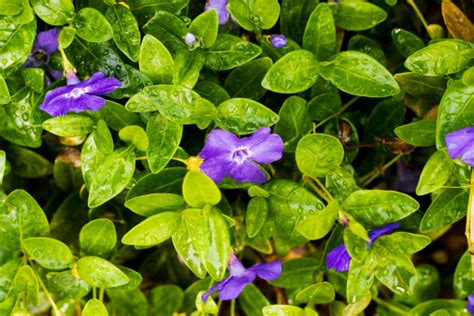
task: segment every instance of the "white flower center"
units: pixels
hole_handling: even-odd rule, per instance
[[[240,147],[232,153],[232,160],[240,164],[244,162],[251,154],[248,148],[242,147]]]

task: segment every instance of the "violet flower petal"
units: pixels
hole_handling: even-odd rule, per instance
[[[39,51],[43,51],[41,52],[48,54],[46,55],[51,55],[58,51],[58,39],[60,28],[56,27],[47,31],[37,33],[34,43],[33,48],[33,53]]]
[[[349,271],[349,267],[351,259],[351,258],[344,244],[342,243],[333,249],[327,254],[326,258],[327,268],[328,270],[332,268],[334,268],[335,271],[340,272],[345,272]]]
[[[400,227],[400,224],[397,222],[396,222],[374,229],[370,230],[368,233],[370,241],[369,243],[368,241],[367,247],[369,247],[375,240],[384,235],[390,234],[392,231]]]
[[[121,86],[121,81],[113,77],[106,77],[102,72],[97,72],[90,77],[86,80],[77,84],[78,87],[85,87],[88,94],[105,94],[110,93]]]
[[[471,316],[474,316],[474,294],[469,294],[467,300],[467,309]]]
[[[106,100],[101,97],[93,95],[85,94],[77,98],[73,99],[71,99],[70,105],[68,109],[68,112],[73,112],[78,113],[82,112],[86,110],[90,110],[94,112],[98,110],[106,104]]]
[[[244,274],[246,270],[245,268],[239,260],[235,255],[235,254],[231,252],[229,258],[228,264],[229,270],[231,275],[236,276],[238,276]]]
[[[229,277],[227,282],[223,285],[219,293],[218,297],[222,300],[229,300],[236,299],[241,293],[245,286],[253,282],[256,278],[256,273],[252,271],[247,270],[243,275],[237,276],[233,276]]]
[[[277,134],[270,134],[270,128],[261,128],[255,133],[249,137],[241,140],[241,145],[248,147],[250,154],[249,159],[259,163],[265,164],[269,164],[273,162],[281,159],[283,151],[284,146],[281,137]]]
[[[204,146],[199,154],[200,157],[204,159],[208,159],[227,153],[229,154],[239,147],[239,140],[237,136],[227,131],[223,130],[215,129],[210,132]]]
[[[249,161],[243,161],[241,164],[234,162],[231,163],[229,168],[228,173],[235,181],[240,183],[244,182],[248,182],[256,184],[266,182],[266,177],[264,172],[256,165]]]
[[[248,270],[255,272],[259,278],[266,280],[275,280],[281,275],[282,271],[282,267],[281,260],[277,260],[270,263],[258,263],[254,265],[250,268]]]
[[[270,43],[271,43],[273,47],[278,48],[282,48],[287,45],[287,40],[285,36],[284,35],[276,34],[274,35],[272,35],[270,39]]]
[[[222,289],[225,284],[229,282],[230,278],[226,278],[213,286],[201,296],[201,299],[205,302],[206,302],[209,296],[213,293]]]
[[[474,127],[470,127],[455,131],[446,135],[445,138],[448,154],[452,159],[456,159],[470,153],[474,151]]]
[[[218,19],[218,24],[221,25],[225,24],[228,21],[229,17],[229,13],[226,7],[228,0],[208,0],[206,5],[203,11],[207,11],[213,9],[217,11]]]
[[[214,158],[206,159],[198,168],[216,183],[221,182],[227,174],[231,163],[232,163],[228,158],[228,154],[225,154]]]

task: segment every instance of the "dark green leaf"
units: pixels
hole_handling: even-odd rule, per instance
[[[15,157],[15,159],[11,160],[12,168],[16,174],[22,177],[27,178],[41,178],[53,173],[53,165],[46,159],[35,152],[25,148],[10,144],[7,148],[7,157]]]
[[[268,206],[267,202],[264,198],[260,197],[253,197],[249,202],[247,208],[245,221],[247,230],[247,235],[251,238],[255,237],[258,233],[264,224],[267,218],[268,210]]]
[[[155,287],[151,290],[149,295],[150,301],[151,314],[158,316],[167,316],[171,315],[179,310],[182,304],[183,298],[183,292],[179,286],[173,285],[163,285]]]
[[[314,10],[308,20],[303,37],[303,48],[312,52],[321,60],[326,60],[334,53],[336,46],[336,29],[333,14],[328,4],[324,3],[320,3]]]
[[[176,85],[181,85],[187,88],[192,89],[198,80],[199,78],[200,72],[204,65],[205,61],[205,55],[203,51],[199,49],[192,50],[182,49],[176,53],[175,60],[173,76],[173,83]]]
[[[386,63],[386,57],[384,51],[380,47],[378,43],[372,39],[366,36],[358,34],[353,36],[349,41],[348,46],[348,50],[352,50],[361,52],[366,54],[370,56],[376,60],[383,65]]]
[[[436,141],[436,120],[422,120],[404,125],[397,127],[394,131],[397,136],[402,140],[412,145],[419,147],[427,147],[435,145]]]
[[[71,24],[76,30],[78,36],[85,40],[89,42],[105,42],[112,38],[113,34],[113,30],[111,26],[105,17],[98,11],[92,8],[84,8],[75,14]]]
[[[369,29],[384,21],[387,17],[387,13],[379,7],[369,2],[357,1],[351,2],[341,2],[336,5],[335,12],[335,21],[337,26],[350,31],[361,31]]]
[[[317,269],[318,265],[318,260],[311,258],[299,258],[286,261],[282,265],[282,273],[279,278],[273,281],[269,281],[269,283],[275,286],[285,288],[295,288],[304,286],[314,281],[314,274]]]
[[[419,37],[413,33],[400,28],[392,29],[391,36],[395,46],[402,56],[406,58],[408,57],[417,51],[425,47],[425,43]]]
[[[132,61],[136,62],[139,58],[140,42],[140,33],[138,24],[133,14],[127,9],[120,5],[113,5],[108,8],[105,14],[105,16],[109,22],[113,30],[113,39],[119,49]]]

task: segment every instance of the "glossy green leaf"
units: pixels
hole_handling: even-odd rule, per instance
[[[176,85],[181,85],[188,88],[192,89],[198,80],[199,78],[200,72],[204,65],[205,61],[205,56],[204,52],[200,49],[190,50],[185,49],[181,49],[176,53],[175,60],[173,76],[173,83]],[[212,12],[212,10],[208,12]]]
[[[223,87],[224,87],[231,97],[236,98],[247,98],[255,100],[262,98],[266,91],[260,84],[261,82],[273,63],[271,59],[267,57],[263,57],[249,62],[241,66],[234,69],[227,77]]]
[[[261,54],[262,50],[260,47],[248,41],[244,41],[235,36],[227,34],[219,34],[214,45],[206,54],[206,61],[205,66],[210,69],[218,71],[228,70],[244,64],[252,60]]]
[[[415,306],[421,303],[438,297],[440,290],[440,274],[437,269],[433,266],[428,264],[423,264],[416,267],[417,279],[415,284],[413,288],[413,293],[410,295],[397,295],[394,297],[394,301],[403,303],[411,306]]]
[[[31,0],[31,3],[36,14],[39,17],[48,24],[52,25],[59,26],[66,24],[73,16],[75,12],[73,1],[69,0]]]
[[[296,93],[304,91],[313,86],[318,78],[319,72],[319,62],[315,54],[305,50],[297,50],[285,55],[274,64],[267,73],[262,81],[262,86],[271,91],[281,93]]]
[[[280,25],[281,33],[290,38],[296,41],[300,42],[304,32],[309,17],[318,3],[314,0],[283,0],[281,6],[280,21]]]
[[[383,65],[386,63],[386,57],[384,52],[377,42],[372,39],[368,37],[363,35],[358,34],[351,37],[348,44],[348,50],[354,51],[358,51],[366,54],[370,56],[376,60]]]
[[[454,168],[454,164],[447,154],[443,151],[436,151],[430,158],[425,165],[421,174],[416,190],[416,195],[424,195],[435,191],[441,189],[443,185],[447,182],[452,173]]]
[[[138,246],[154,246],[170,238],[179,227],[181,219],[181,215],[176,212],[163,212],[156,215],[151,216],[131,229],[123,236],[122,241],[123,244]]]
[[[472,274],[471,265],[471,256],[469,252],[465,252],[457,264],[453,279],[453,286],[455,297],[459,299],[466,299],[468,295],[472,294],[474,290],[474,278]]]
[[[338,27],[351,31],[363,31],[372,28],[386,19],[388,15],[383,9],[369,2],[357,1],[351,2],[342,2],[338,3],[335,9],[335,22]]]
[[[134,16],[130,10],[120,5],[113,5],[108,8],[105,15],[113,30],[113,39],[118,48],[132,61],[136,62],[139,58],[140,44],[140,32],[138,24]]]
[[[271,304],[268,300],[254,284],[247,285],[239,296],[239,301],[238,299],[239,304],[243,310],[247,315],[263,316],[262,308]]]
[[[167,48],[157,39],[151,35],[147,34],[143,39],[140,49],[139,60],[140,71],[144,73],[148,77],[156,84],[161,83],[172,83],[174,62]]]
[[[62,270],[72,266],[73,260],[73,256],[71,251],[67,245],[55,239],[47,237],[30,237],[23,240],[22,244],[29,257],[30,257],[43,267],[52,270]]]
[[[321,121],[327,118],[332,115],[334,115],[338,113],[341,107],[341,100],[338,94],[332,93],[323,93],[311,99],[308,103],[308,107],[307,111],[310,118],[315,121]]]
[[[25,86],[31,88],[34,92],[38,93],[42,93],[44,89],[45,72],[43,69],[37,68],[24,68],[22,69],[21,70],[21,75],[25,83]]]
[[[247,208],[245,221],[247,230],[247,235],[251,238],[255,237],[258,233],[264,224],[267,218],[268,210],[268,206],[267,202],[264,198],[260,197],[253,197],[249,202]]]
[[[107,219],[97,219],[92,221],[91,221],[82,227],[79,237],[81,250],[87,254],[101,257],[105,257],[113,250],[115,246],[117,241],[117,237],[114,224],[111,220]]]
[[[305,312],[300,307],[288,305],[270,305],[270,306],[263,307],[262,312],[264,316],[306,316]]]
[[[324,3],[320,3],[314,10],[308,20],[303,37],[303,48],[312,52],[321,60],[326,60],[334,53],[336,46],[336,29],[333,14],[328,4]]]
[[[409,311],[410,315],[417,316],[432,315],[435,311],[443,310],[447,311],[449,315],[466,315],[465,309],[466,307],[466,301],[462,300],[446,299],[436,299],[428,301],[422,303],[413,308]]]
[[[298,292],[296,296],[296,300],[300,302],[311,302],[314,304],[325,304],[334,301],[335,297],[335,291],[333,286],[328,282],[321,282],[310,286]]]
[[[200,40],[204,48],[209,48],[213,46],[216,40],[218,32],[218,16],[216,10],[209,10],[199,15],[193,20],[189,26],[189,32],[198,37]]]
[[[420,206],[416,200],[406,194],[395,191],[373,190],[360,190],[354,192],[347,197],[342,204],[342,208],[359,222],[366,227],[377,227],[403,219],[418,210]]]
[[[11,98],[9,90],[6,82],[4,77],[2,76],[0,76],[0,105],[8,104],[10,102]]]
[[[61,29],[58,36],[58,48],[65,49],[71,44],[75,37],[76,33],[76,29],[70,26],[66,26]]]
[[[91,286],[102,288],[107,288],[116,287],[125,284],[129,282],[129,278],[118,268],[114,265],[108,261],[102,258],[93,256],[86,256],[81,258],[77,262],[77,270],[80,276],[85,282]]]
[[[150,304],[151,314],[158,316],[164,316],[171,315],[179,310],[183,300],[183,290],[179,287],[175,285],[161,285],[154,288],[150,291]]]
[[[148,304],[147,299],[145,295],[140,289],[136,289],[128,291],[121,291],[114,288],[106,289],[107,296],[111,299],[113,305],[116,309],[116,311],[123,315],[129,315],[146,316],[148,311]]]
[[[32,268],[28,265],[24,265],[18,270],[13,280],[12,284],[12,288],[14,291],[26,293],[27,300],[32,306],[37,306],[39,302],[39,284],[35,273]]]
[[[55,135],[65,137],[82,136],[87,135],[93,131],[95,123],[90,117],[84,115],[71,113],[63,116],[54,117],[47,120],[43,122],[43,128],[48,131]]]
[[[394,129],[405,122],[405,113],[406,109],[400,99],[394,98],[390,98],[382,101],[375,106],[371,113],[365,126],[364,141],[367,143],[376,142],[377,137],[382,138],[394,138],[395,136]]]
[[[404,125],[397,127],[394,131],[397,136],[402,140],[414,146],[421,147],[427,147],[435,145],[436,141],[436,120],[422,120]]]
[[[295,152],[297,143],[302,136],[310,130],[312,123],[307,112],[307,103],[303,98],[296,96],[292,96],[286,99],[281,108],[279,114],[280,120],[275,124],[274,132],[280,136],[284,142],[284,150],[287,152]]]
[[[107,316],[109,315],[107,310],[103,303],[100,300],[96,299],[91,299],[85,305],[81,315],[86,316]]]
[[[21,12],[23,8],[23,5],[22,0],[1,0],[0,3],[0,15],[15,15]]]
[[[396,28],[392,30],[391,35],[393,42],[395,46],[402,56],[406,58],[408,57],[417,51],[425,47],[426,46],[422,39],[413,33],[400,28]]]
[[[105,105],[97,112],[107,124],[107,126],[116,131],[118,131],[123,128],[129,125],[139,125],[140,121],[137,115],[128,111],[123,105],[109,100],[107,100]]]
[[[339,89],[347,93],[354,95],[372,97],[386,97],[395,95],[399,93],[400,89],[397,83],[389,71],[377,61],[368,55],[360,52],[352,51],[344,51],[333,56],[329,62],[322,63],[321,74],[326,80],[328,80]],[[364,2],[356,2],[359,3],[366,3]]]
[[[399,73],[394,75],[402,90],[416,97],[429,98],[435,97],[437,101],[441,98],[446,88],[446,79],[442,77],[430,77],[417,74],[413,72],[405,72],[403,73]]]
[[[53,272],[47,274],[47,287],[56,297],[63,298],[80,298],[86,296],[90,290],[90,286],[82,280],[79,280],[74,277],[70,269],[62,272]]]
[[[217,108],[218,113],[217,115],[216,122],[217,126],[230,131],[235,134],[240,135],[250,134],[263,127],[270,127],[278,121],[279,116],[271,110],[260,103],[252,100],[241,98],[234,98],[221,103]]]
[[[97,168],[91,183],[90,186],[90,193],[88,199],[88,203],[89,207],[96,207],[105,203],[120,193],[127,185],[132,177],[135,170],[135,153],[129,148],[120,148],[109,154]]]
[[[134,212],[140,215],[148,217],[154,215],[158,213],[169,211],[176,211],[181,209],[185,206],[185,202],[181,196],[176,194],[168,193],[154,193],[135,197],[127,200],[125,203],[125,206],[130,209]]]
[[[44,177],[53,173],[53,166],[50,161],[35,152],[31,150],[14,145],[8,145],[6,152],[8,157],[15,157],[15,159],[10,161],[13,169],[15,173],[21,177],[28,178],[39,178]]]
[[[249,31],[252,31],[272,28],[278,20],[280,12],[280,6],[278,0],[256,0],[252,1],[236,0],[230,0],[227,6],[227,8],[232,16],[240,26]]]
[[[474,100],[472,96],[474,93],[474,86],[465,86],[460,79],[450,83],[441,100],[438,111],[436,141],[437,148],[440,149],[445,147],[445,135],[456,130],[471,126],[474,124]]]
[[[141,14],[145,12],[149,13],[150,12],[154,12],[160,10],[171,12],[177,12],[184,8],[188,4],[189,0],[130,0],[126,2],[130,7],[133,12],[134,10],[136,14]]]
[[[183,196],[186,202],[190,205],[197,208],[203,207],[207,204],[212,205],[216,205],[220,202],[221,198],[221,193],[219,189],[215,183],[201,171],[195,170],[197,171],[189,171],[186,175],[183,182]]]
[[[320,239],[327,235],[334,225],[337,218],[340,207],[338,201],[332,201],[320,212],[315,214],[311,214],[297,224],[297,229],[300,234],[309,240],[315,240]]]
[[[474,56],[474,50],[469,44],[455,40],[443,40],[416,51],[405,60],[404,64],[406,68],[418,74],[428,76],[441,76],[458,72],[467,67],[470,61]]]
[[[445,188],[436,197],[426,211],[420,224],[420,231],[424,233],[433,232],[438,230],[446,226],[454,223],[462,219],[466,214],[466,206],[470,197],[466,189],[459,189]]]
[[[107,41],[112,38],[113,34],[113,30],[111,26],[105,17],[98,11],[92,8],[84,8],[75,14],[71,24],[76,30],[76,34],[80,37],[90,42],[103,42]]]
[[[344,156],[344,150],[339,140],[333,136],[325,134],[311,134],[302,138],[298,143],[295,154],[296,161],[298,168],[302,173],[307,174],[313,177],[320,177],[324,176],[329,172],[336,169],[342,161]]]
[[[157,11],[153,17],[142,27],[145,34],[150,34],[162,42],[169,50],[174,55],[179,49],[188,49],[188,48],[183,39],[188,31],[187,25],[185,23],[181,18],[172,13],[164,11]]]
[[[134,125],[130,125],[123,128],[119,131],[119,138],[125,142],[129,144],[134,146],[137,150],[142,151],[147,151],[149,145],[149,141],[146,132],[140,126]]]
[[[128,200],[143,195],[155,193],[175,193],[180,194],[181,192],[182,182],[187,172],[186,168],[176,167],[166,168],[156,174],[149,174],[141,178],[129,192],[126,198]]]
[[[288,260],[282,264],[282,272],[279,278],[273,281],[269,281],[269,283],[275,286],[285,288],[294,288],[301,287],[310,283],[314,281],[314,274],[317,269],[317,265],[318,261],[312,258],[298,258],[296,259]]]

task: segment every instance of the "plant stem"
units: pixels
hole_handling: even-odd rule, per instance
[[[401,158],[404,154],[399,154],[380,168],[371,172],[363,177],[361,179],[362,186],[366,186],[375,179],[379,176],[388,168]]]
[[[381,305],[396,313],[400,315],[409,315],[408,311],[405,310],[380,299],[377,297],[373,298],[373,299],[376,303]]]
[[[308,186],[314,191],[322,198],[328,203],[332,201],[331,200],[330,197],[327,196],[325,192],[321,190],[311,181],[311,177],[305,175],[304,174],[303,179],[304,184]]]
[[[310,177],[319,187],[326,195],[330,201],[333,201],[334,199],[331,194],[327,189],[319,180],[317,177],[314,177],[310,176]]]
[[[102,303],[103,301],[105,288],[100,288],[99,291],[99,299]]]
[[[428,25],[423,15],[416,4],[414,0],[407,0],[407,2],[413,9],[418,17],[421,21],[426,30],[428,30]]]
[[[470,191],[466,219],[466,227],[465,234],[467,239],[468,245],[468,250],[470,254],[471,258],[471,273],[474,277],[474,243],[473,245],[474,237],[474,220],[473,216],[474,212],[473,213],[474,203],[474,169],[471,169],[470,187]]]
[[[235,316],[235,300],[231,300],[230,312],[230,316]]]
[[[316,131],[316,129],[324,124],[330,120],[342,114],[348,108],[360,98],[361,97],[355,97],[353,98],[341,107],[341,109],[336,113],[328,117],[322,121],[315,125],[314,124],[313,131]]]
[[[51,305],[52,308],[54,312],[55,316],[62,316],[64,315],[61,311],[57,306],[48,290],[45,285],[43,281],[39,275],[31,262],[29,264],[37,279],[40,286],[45,294],[46,297]]]

